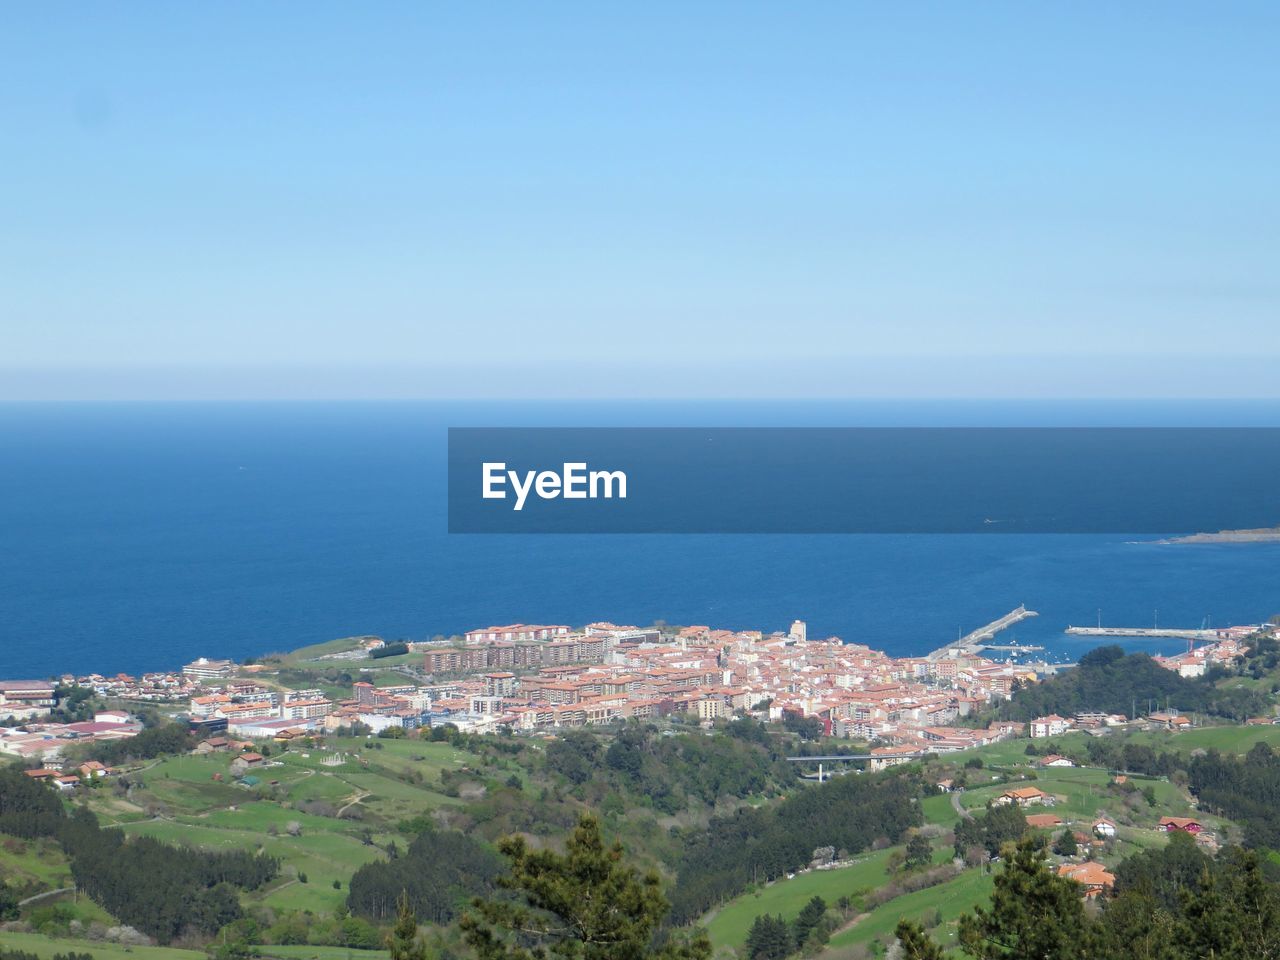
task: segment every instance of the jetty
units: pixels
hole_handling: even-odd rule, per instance
[[[1031,645],[993,645],[988,642],[994,638],[996,634],[1027,619],[1038,616],[1038,612],[1028,609],[1024,604],[1001,617],[973,631],[954,642],[936,650],[926,656],[929,660],[936,660],[948,656],[975,655],[985,650],[1000,650],[1016,653],[1035,652],[1044,648]]]
[[[1215,629],[1184,629],[1152,627],[1148,628],[1112,627],[1101,626],[1093,627],[1085,627],[1067,626],[1065,634],[1082,636],[1156,638],[1171,638],[1193,640],[1220,640],[1221,632]]]

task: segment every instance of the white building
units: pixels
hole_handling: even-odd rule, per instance
[[[184,666],[182,671],[185,676],[192,679],[200,680],[219,679],[229,677],[235,668],[231,660],[213,660],[202,657]]]
[[[1061,735],[1067,732],[1071,726],[1069,721],[1055,714],[1034,719],[1028,725],[1029,733],[1032,738],[1043,738]]]

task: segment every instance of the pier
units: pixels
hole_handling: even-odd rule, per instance
[[[1027,619],[1038,616],[1037,612],[1020,605],[1009,613],[973,631],[956,641],[929,654],[927,659],[934,660],[949,656],[977,654],[984,650],[1004,650],[1017,653],[1038,651],[1044,648],[1028,645],[997,646],[986,643],[994,638],[996,634]]]
[[[1214,629],[1184,629],[1151,627],[1147,628],[1112,627],[1085,627],[1067,626],[1065,634],[1082,636],[1170,638],[1193,640],[1216,640],[1220,638],[1220,632]]]

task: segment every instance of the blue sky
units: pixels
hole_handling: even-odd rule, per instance
[[[125,396],[632,395],[1280,395],[1280,59],[1274,56],[1280,9],[1268,4],[389,4],[15,5],[0,11],[0,398]]]

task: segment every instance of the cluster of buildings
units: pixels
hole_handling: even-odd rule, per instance
[[[1104,732],[1106,728],[1139,726],[1149,730],[1160,729],[1174,731],[1190,729],[1193,725],[1190,718],[1174,710],[1152,710],[1144,716],[1131,718],[1123,714],[1108,714],[1086,711],[1067,717],[1052,714],[1032,719],[1027,725],[1027,733],[1033,739],[1043,739],[1057,737],[1073,731]]]
[[[632,718],[652,719],[680,712],[706,722],[744,710],[777,722],[791,716],[817,719],[825,735],[883,741],[886,766],[916,753],[958,751],[1018,733],[1012,724],[978,731],[955,723],[1036,676],[1030,670],[959,652],[951,656],[895,658],[861,645],[843,644],[836,638],[810,641],[804,621],[795,621],[788,632],[769,634],[689,626],[673,634],[600,621],[575,632],[568,627],[517,624],[469,631],[462,644],[416,644],[432,687],[377,688],[357,683],[352,702],[337,705],[329,723],[399,717],[408,725],[445,719],[466,729],[484,730],[504,725],[527,731],[604,724]],[[414,692],[428,696],[425,704],[407,702]]]
[[[286,739],[290,736],[309,732],[320,726],[335,707],[334,702],[319,689],[279,690],[250,679],[233,679],[228,674],[222,683],[206,678],[189,702],[189,716],[194,730],[206,734],[229,733],[247,739]]]
[[[0,719],[9,718],[20,722],[49,713],[55,704],[55,686],[50,682],[35,680],[0,680]]]
[[[65,751],[69,746],[130,738],[142,731],[142,724],[125,711],[97,711],[92,721],[61,723],[28,721],[19,727],[0,726],[0,754],[24,761],[39,763],[42,768],[58,771],[62,769]]]
[[[969,749],[1022,732],[1017,724],[978,729],[956,724],[992,700],[1008,696],[1016,684],[1035,680],[1033,671],[962,652],[942,656],[898,658],[835,638],[810,641],[805,624],[797,620],[787,632],[732,631],[694,625],[666,635],[657,629],[598,622],[576,631],[564,625],[505,625],[469,631],[461,643],[414,643],[414,653],[421,655],[424,681],[386,687],[357,681],[348,700],[331,700],[318,690],[281,691],[236,675],[228,662],[199,660],[183,671],[202,683],[189,705],[193,724],[210,735],[224,733],[250,740],[277,739],[359,726],[378,732],[395,726],[408,730],[448,722],[465,731],[484,732],[507,726],[518,731],[552,730],[682,714],[707,722],[745,710],[765,719],[812,718],[828,736],[881,741],[876,767],[905,761],[916,755]]]
[[[99,697],[160,704],[185,701],[198,687],[198,680],[182,672],[149,672],[136,676],[124,673],[107,676],[95,673],[82,675],[66,674],[59,678],[58,683],[64,687],[79,687],[91,690]],[[0,706],[0,716],[4,715],[4,709]]]
[[[1208,668],[1216,664],[1225,666],[1245,653],[1246,639],[1259,630],[1258,626],[1227,627],[1217,632],[1219,639],[1199,647],[1190,644],[1185,653],[1167,657],[1158,654],[1152,658],[1162,666],[1186,678],[1202,677]]]
[[[873,768],[905,762],[919,755],[964,750],[1023,733],[1022,725],[1003,723],[980,729],[960,721],[1038,677],[1031,668],[993,661],[960,646],[920,657],[893,657],[860,644],[844,644],[837,638],[809,639],[806,623],[797,619],[786,632],[734,631],[697,625],[670,632],[598,621],[577,631],[566,625],[511,624],[470,630],[461,641],[410,644],[421,659],[421,681],[383,687],[357,681],[348,700],[335,700],[320,690],[281,690],[228,660],[199,658],[175,673],[66,676],[59,682],[91,689],[100,696],[139,701],[187,702],[193,727],[199,735],[281,740],[361,725],[377,733],[394,726],[410,730],[447,721],[466,731],[485,732],[507,726],[520,731],[552,730],[682,714],[707,723],[745,710],[771,722],[800,717],[819,724],[824,735],[875,742]],[[48,713],[55,701],[52,682],[0,680],[0,716],[25,722]],[[1241,654],[1246,634],[1243,629],[1176,657],[1156,659],[1168,668],[1191,677]],[[1123,716],[1036,717],[1026,729],[1036,739],[1131,722]],[[1176,729],[1190,722],[1183,716],[1153,712],[1146,721]],[[4,736],[14,753],[23,741],[11,730]],[[380,641],[370,638],[357,653],[366,657]]]

